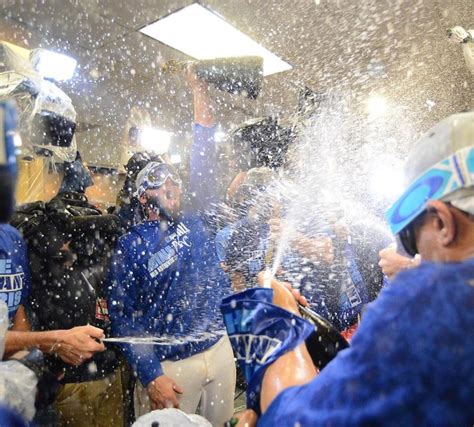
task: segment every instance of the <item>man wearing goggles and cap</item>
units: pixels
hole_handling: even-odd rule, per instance
[[[474,353],[474,112],[453,115],[442,121],[421,138],[412,151],[406,164],[407,190],[386,214],[391,229],[409,255],[420,254],[423,261],[419,267],[400,272],[390,286],[384,288],[375,302],[369,305],[349,348],[341,352],[317,376],[304,342],[304,336],[298,336],[297,329],[287,331],[282,346],[293,349],[282,354],[257,354],[258,358],[273,361],[256,369],[262,379],[259,400],[262,414],[258,426],[381,425],[407,426],[440,425],[472,426],[474,422],[474,406],[473,402],[474,378],[472,372]],[[295,316],[299,315],[296,300],[305,303],[297,292],[273,280],[273,303]],[[257,419],[256,412],[248,411],[240,419],[239,425],[254,425]],[[265,334],[264,322],[248,333]],[[265,318],[267,325],[275,320]]]
[[[182,194],[181,187],[182,183],[177,171],[170,165],[165,163],[151,162],[138,174],[136,182],[137,186],[137,191],[136,193],[139,198],[145,216],[149,219],[159,219],[161,216],[167,219],[172,220],[177,220],[181,210],[181,198]]]
[[[213,167],[217,162],[214,136],[215,126],[206,84],[190,76],[190,81],[194,96],[195,118],[194,137],[190,169],[190,192],[191,206],[183,206],[181,180],[173,167],[165,163],[151,162],[142,169],[136,179],[137,196],[146,221],[134,226],[119,240],[109,278],[112,328],[116,336],[151,337],[163,340],[159,345],[124,345],[125,354],[139,378],[135,392],[135,415],[140,416],[152,410],[176,407],[190,414],[198,411],[214,425],[221,425],[232,416],[235,381],[235,363],[219,309],[220,300],[231,292],[230,283],[220,268],[214,245],[214,237],[205,224],[202,211],[217,199],[216,173]]]

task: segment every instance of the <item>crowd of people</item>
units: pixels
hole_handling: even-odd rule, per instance
[[[17,172],[10,136],[3,136],[0,200],[0,299],[6,303],[8,316],[2,364],[11,359],[36,373],[38,391],[34,410],[27,410],[12,392],[3,394],[0,421],[2,425],[122,426],[172,408],[188,414],[198,414],[214,426],[407,425],[473,425],[474,419],[472,361],[474,357],[474,295],[472,262],[474,223],[474,113],[459,114],[443,120],[416,143],[407,163],[406,190],[389,211],[386,218],[397,241],[397,247],[377,232],[353,221],[345,222],[343,209],[333,205],[324,221],[307,211],[309,221],[320,222],[322,227],[299,231],[289,226],[284,200],[278,194],[278,183],[286,163],[257,144],[228,186],[224,203],[220,195],[214,106],[206,83],[189,70],[187,77],[194,101],[194,131],[187,186],[167,157],[138,152],[127,162],[127,176],[114,208],[104,214],[89,202],[83,191],[94,182],[85,178],[80,156],[65,168],[63,185],[55,199],[17,207],[12,217],[12,198]],[[302,316],[307,308],[345,345],[330,349],[332,360],[319,366],[307,340],[314,336],[323,341],[326,333]],[[245,376],[248,409],[234,415],[236,368]],[[283,233],[288,243],[280,267],[271,278],[265,270],[272,265]],[[256,134],[248,131],[249,147]],[[17,379],[4,379],[19,388]]]

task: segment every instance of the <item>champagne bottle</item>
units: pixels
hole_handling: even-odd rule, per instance
[[[173,60],[166,62],[162,68],[163,72],[172,74],[184,71],[191,64],[197,76],[201,79],[213,85],[220,90],[228,92],[232,94],[240,94],[245,93],[248,98],[253,99],[257,98],[261,89],[263,78],[263,58],[256,56],[245,56],[243,57],[235,57],[219,58],[195,61],[177,61]]]

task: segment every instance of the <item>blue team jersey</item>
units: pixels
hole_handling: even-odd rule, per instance
[[[259,421],[258,426],[361,426],[372,425],[395,426],[474,426],[474,259],[465,262],[444,264],[425,263],[419,268],[401,273],[393,283],[383,289],[378,299],[369,305],[359,329],[352,340],[350,348],[342,352],[308,385],[288,389],[277,397]]]
[[[199,215],[184,215],[178,223],[169,224],[166,229],[157,221],[148,221],[133,227],[129,233],[119,239],[110,275],[110,312],[114,334],[118,336],[167,336],[186,338],[187,344],[151,346],[132,345],[124,348],[129,360],[137,371],[140,379],[145,385],[162,373],[160,361],[182,359],[205,350],[214,344],[224,333],[224,327],[219,308],[220,301],[231,292],[229,280],[219,266],[212,235],[208,231]],[[208,338],[196,340],[195,336],[208,336]]]
[[[0,224],[0,299],[4,301],[8,307],[9,321],[13,319],[19,306],[25,304],[30,291],[30,282],[26,244],[18,231],[13,227],[7,224]]]
[[[159,221],[146,221],[131,228],[130,232],[119,239],[109,276],[109,308],[113,333],[117,336],[160,337],[164,335],[176,338],[176,342],[168,345],[123,345],[126,356],[136,372],[144,386],[163,373],[160,362],[164,360],[174,360],[183,359],[203,351],[215,344],[225,331],[219,308],[221,300],[231,292],[230,282],[220,267],[215,246],[215,238],[204,221],[204,211],[214,203],[217,197],[216,173],[211,166],[216,164],[216,155],[214,133],[216,128],[206,128],[196,124],[191,160],[190,177],[191,207],[185,210],[179,221],[165,224]]]
[[[219,262],[225,262],[227,249],[231,236],[234,230],[234,223],[223,228],[217,232],[215,239],[216,251]]]

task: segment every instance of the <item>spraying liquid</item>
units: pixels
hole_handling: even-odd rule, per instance
[[[191,342],[195,343],[211,339],[217,337],[225,336],[224,330],[222,333],[203,333],[197,334],[187,337],[178,337],[166,335],[159,336],[135,337],[131,336],[127,337],[109,337],[102,339],[102,342],[130,344],[133,345],[149,345],[160,346],[181,345],[186,344]]]
[[[269,250],[266,259],[269,281],[276,275],[282,265],[289,278],[301,272],[303,262],[287,262],[287,253],[290,259],[294,252],[293,239],[299,235],[312,239],[333,237],[338,224],[344,224],[347,230],[353,230],[357,239],[370,246],[372,236],[379,236],[388,244],[394,240],[383,219],[383,213],[396,196],[394,186],[397,177],[392,166],[398,165],[396,159],[402,159],[408,149],[407,142],[413,139],[411,127],[404,117],[402,110],[393,109],[392,116],[379,121],[365,117],[353,109],[349,94],[335,93],[328,96],[313,119],[309,120],[295,144],[290,155],[286,175],[281,177],[278,190],[281,198],[286,201],[283,205],[285,210],[278,239]],[[324,257],[310,262],[324,263]],[[384,185],[373,187],[373,182]],[[301,260],[306,255],[296,254]]]

